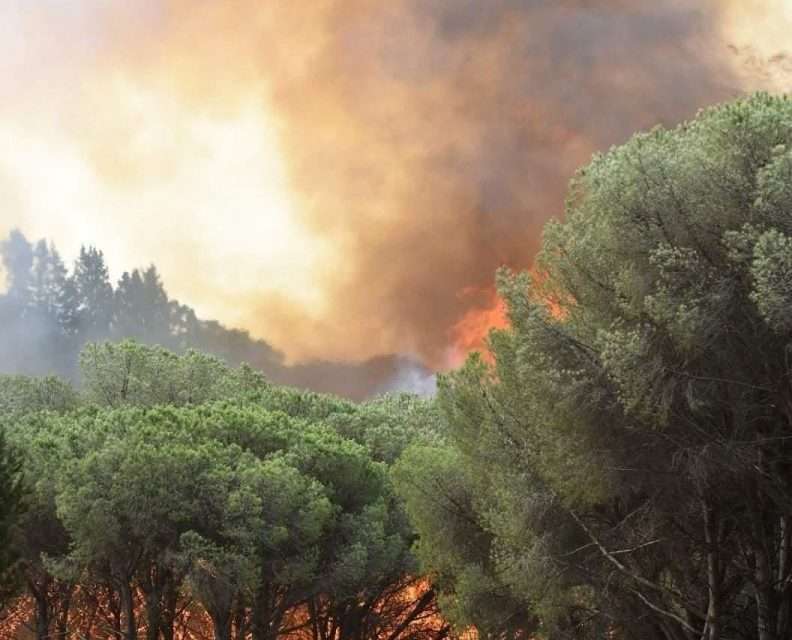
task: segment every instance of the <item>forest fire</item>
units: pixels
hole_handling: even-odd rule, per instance
[[[480,289],[469,287],[462,290],[460,298],[472,307],[449,331],[451,346],[449,350],[448,367],[458,367],[470,352],[479,351],[487,361],[491,361],[492,357],[487,344],[487,338],[491,330],[502,329],[509,327],[508,309],[505,300],[499,295],[494,287]],[[540,296],[539,301],[553,318],[561,319],[566,315],[565,308],[569,301],[563,302],[550,295],[542,293],[542,285],[548,276],[531,267],[527,272],[531,280],[533,291]]]
[[[417,0],[0,2],[0,472],[0,640],[447,640],[792,638],[792,362],[792,229],[792,98],[792,0],[562,0]]]
[[[481,290],[473,288],[467,288],[461,294],[462,298],[473,298],[477,300],[475,307],[470,309],[450,330],[451,346],[449,352],[448,363],[449,367],[458,367],[470,351],[481,351],[485,357],[489,357],[486,342],[489,332],[494,329],[501,329],[508,325],[507,311],[505,303],[498,295],[494,288]]]
[[[288,363],[361,361],[388,354],[410,354],[432,369],[458,360],[463,349],[480,346],[487,327],[503,324],[496,303],[456,295],[467,288],[488,289],[497,265],[530,266],[545,220],[563,214],[563,194],[568,177],[596,151],[622,141],[635,129],[678,121],[746,87],[778,86],[789,61],[774,50],[785,41],[784,22],[766,16],[781,13],[782,0],[653,3],[587,2],[542,3],[495,0],[481,10],[479,3],[338,1],[311,3],[210,2],[125,3],[113,0],[94,12],[63,9],[7,10],[0,18],[14,37],[1,42],[11,74],[0,124],[0,194],[11,204],[0,222],[0,237],[16,226],[29,236],[52,238],[71,260],[83,244],[102,246],[113,258],[113,270],[155,262],[174,297],[195,306],[200,314],[243,328],[272,345]],[[45,174],[49,188],[38,188]]]
[[[342,623],[331,603],[319,598],[296,605],[286,613],[276,637],[287,640],[408,640],[419,636],[431,640],[443,640],[452,636],[459,639],[475,640],[475,632],[466,632],[460,636],[451,633],[451,628],[438,612],[434,592],[427,580],[408,578],[395,589],[386,590],[376,602],[357,604],[370,608],[371,620],[362,619],[364,626],[354,635]],[[44,640],[48,637],[56,637],[62,640],[83,640],[89,638],[115,640],[128,640],[128,630],[120,601],[112,588],[61,585],[47,595],[46,603],[25,595],[3,609],[0,621],[0,640]],[[211,617],[195,598],[188,595],[177,600],[171,610],[163,609],[163,625],[154,633],[149,627],[144,593],[136,591],[134,612],[136,638],[155,638],[161,634],[165,640],[215,640],[221,637],[235,640],[256,639],[249,610],[243,606],[237,608],[230,622],[227,637],[216,631]],[[52,619],[52,632],[43,637],[37,633],[36,620],[42,613]],[[49,606],[45,613],[41,606]]]

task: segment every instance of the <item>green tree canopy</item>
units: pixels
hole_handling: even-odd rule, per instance
[[[356,405],[340,399],[271,385],[249,367],[230,368],[214,357],[192,351],[179,355],[160,348],[128,341],[87,345],[82,354],[83,387],[77,391],[57,379],[1,378],[0,402],[10,441],[22,453],[22,475],[30,488],[29,507],[15,526],[10,548],[20,557],[22,577],[35,605],[37,637],[95,633],[99,623],[119,637],[173,640],[179,612],[192,600],[210,617],[217,640],[247,637],[269,640],[288,633],[310,633],[315,640],[334,640],[339,633],[350,640],[363,640],[386,634],[396,639],[409,632],[417,618],[431,624],[435,592],[405,590],[420,579],[411,549],[414,533],[388,478],[388,465],[405,446],[405,432],[397,426],[404,417],[407,432],[417,432],[419,402],[405,397],[397,403],[403,412],[385,410],[391,404]]]
[[[508,619],[511,609],[496,601],[502,587],[540,617],[540,629],[553,637],[599,637],[608,631],[625,638],[784,638],[790,634],[790,428],[792,417],[790,293],[792,289],[792,101],[758,95],[700,113],[696,119],[671,130],[657,128],[593,159],[571,182],[565,220],[547,225],[534,276],[500,272],[498,289],[508,304],[511,329],[491,334],[492,367],[476,357],[440,381],[440,401],[448,418],[451,453],[410,452],[408,460],[425,461],[421,474],[401,470],[401,491],[420,532],[424,567],[443,575],[451,572],[446,595],[457,607],[466,603],[469,564],[491,577],[493,599],[483,612],[473,605],[452,613],[464,621]],[[436,486],[437,478],[472,504],[470,524],[487,533],[460,560],[455,535],[443,536],[432,522],[446,500]]]

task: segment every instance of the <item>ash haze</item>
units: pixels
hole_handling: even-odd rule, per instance
[[[782,0],[555,1],[539,0],[307,0],[303,2],[262,2],[258,0],[71,0],[0,0],[0,236],[17,227],[29,237],[53,239],[70,260],[82,243],[101,246],[117,269],[156,263],[171,294],[195,307],[201,315],[247,329],[276,346],[292,364],[312,360],[349,362],[395,353],[420,359],[434,369],[450,365],[494,323],[493,272],[499,265],[529,266],[543,221],[561,213],[565,183],[593,152],[624,141],[633,131],[690,117],[699,108],[754,89],[786,90],[790,76],[785,40],[792,27],[792,3]]]

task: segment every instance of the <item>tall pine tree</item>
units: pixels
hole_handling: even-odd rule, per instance
[[[113,313],[113,291],[109,278],[109,273],[102,252],[94,247],[82,247],[72,275],[73,293],[76,299],[76,332],[82,342],[106,339],[110,334],[110,330]]]
[[[133,337],[145,342],[170,346],[171,341],[170,324],[170,303],[155,266],[152,265],[142,273],[136,269],[131,273],[125,272],[119,281],[115,293],[115,309],[113,333],[116,338],[126,338]]]

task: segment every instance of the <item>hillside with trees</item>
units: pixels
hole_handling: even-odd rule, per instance
[[[235,366],[246,362],[261,371],[271,380],[284,384],[342,395],[358,400],[391,390],[398,385],[399,374],[409,370],[427,379],[431,374],[419,363],[407,356],[381,355],[362,362],[311,361],[287,366],[283,354],[264,340],[254,338],[245,330],[227,328],[217,321],[200,319],[191,307],[169,297],[156,266],[124,272],[115,285],[111,281],[109,268],[103,252],[95,247],[82,247],[71,269],[67,268],[55,245],[44,240],[32,243],[17,229],[0,242],[0,253],[7,290],[0,297],[0,372],[27,375],[55,375],[75,381],[79,379],[77,364],[79,351],[89,342],[130,339],[180,352],[196,349],[212,354]]]

